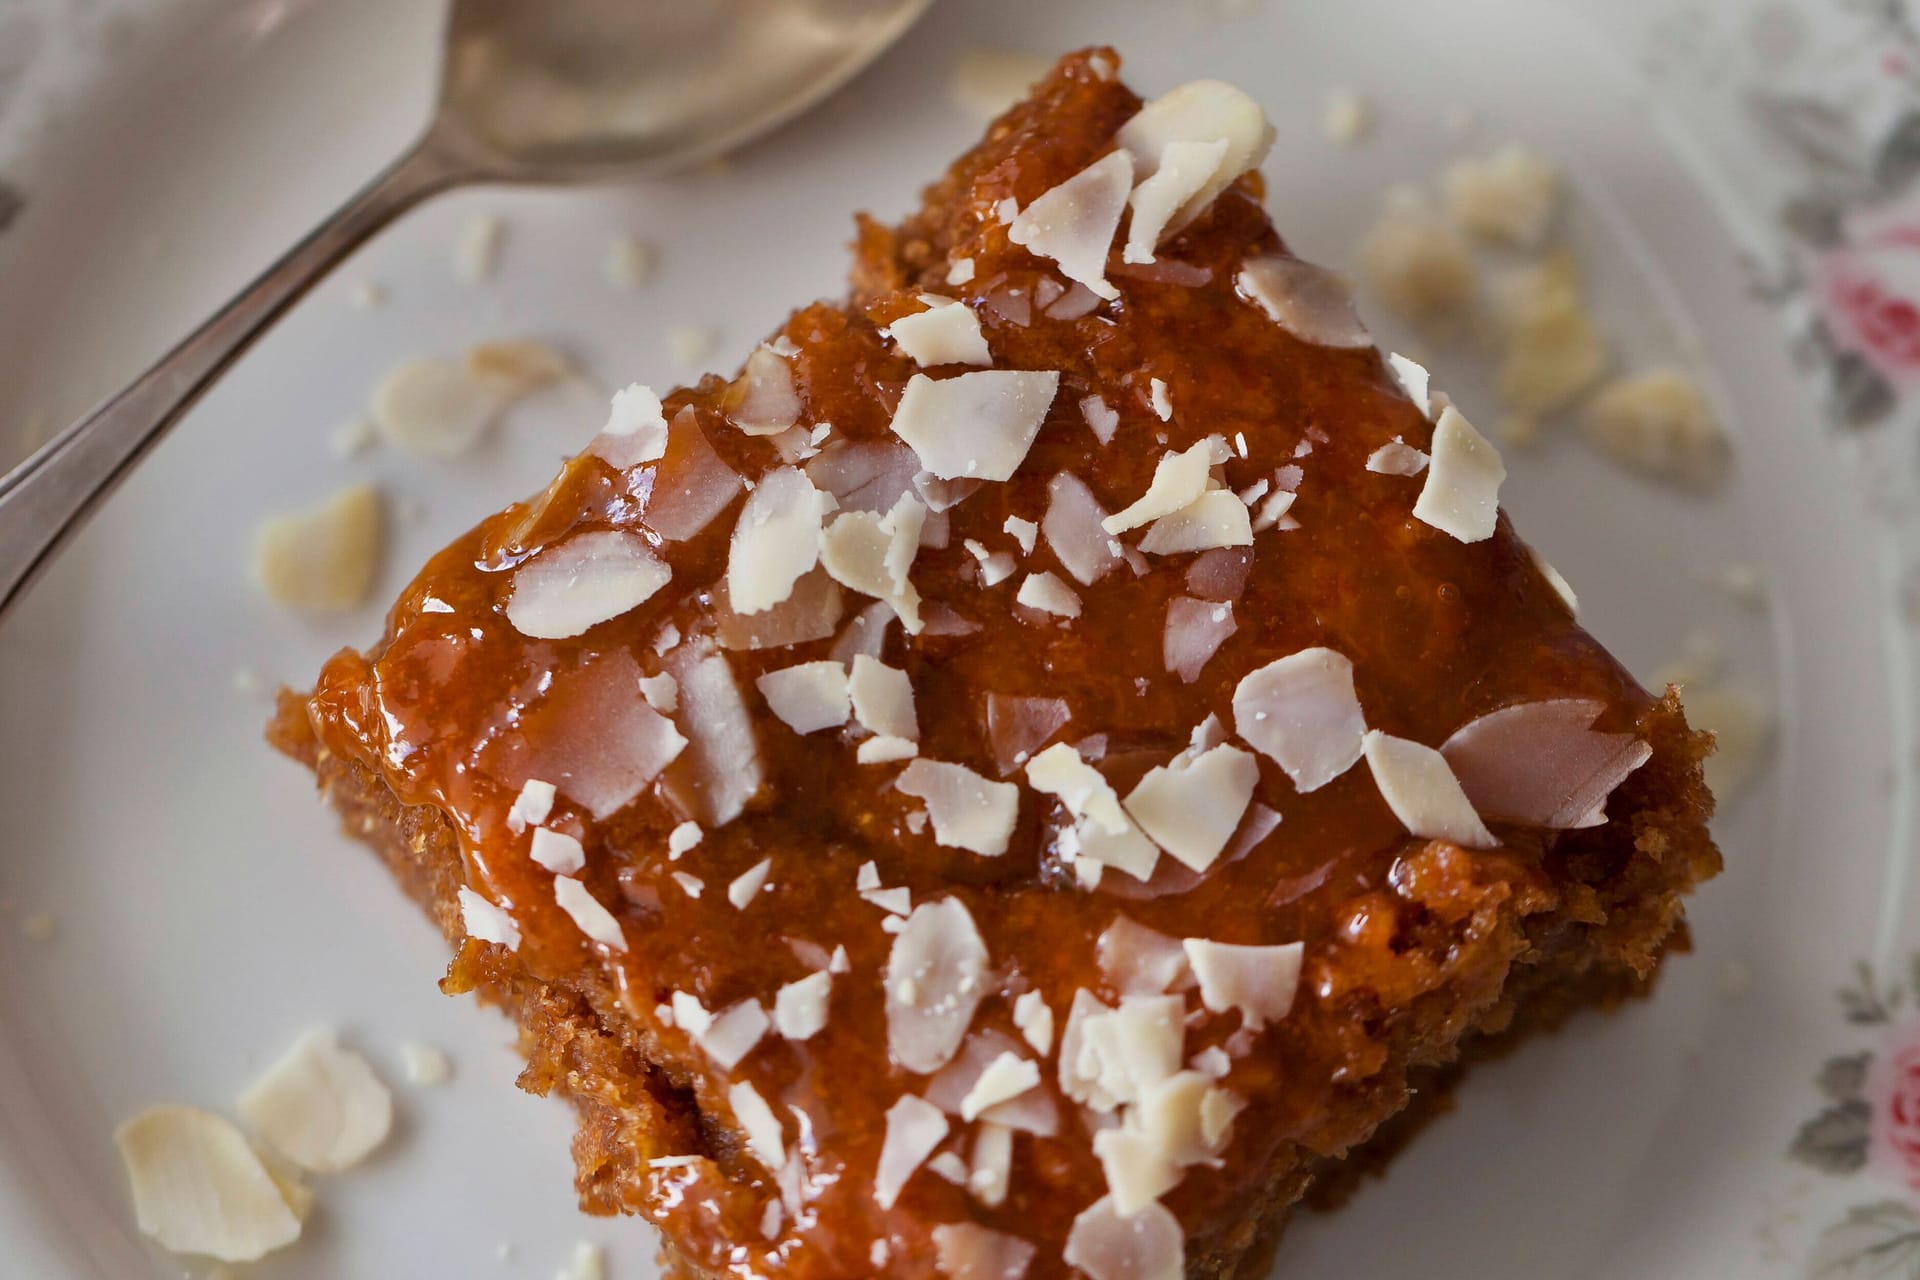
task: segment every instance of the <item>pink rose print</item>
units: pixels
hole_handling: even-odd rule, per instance
[[[1820,254],[1814,265],[1815,294],[1835,347],[1858,355],[1891,383],[1920,381],[1920,208],[1902,207],[1848,220],[1848,245]]]
[[[1872,1112],[1868,1153],[1872,1164],[1886,1175],[1920,1192],[1920,1026],[1909,1025],[1890,1039],[1885,1050],[1878,1055],[1869,1075],[1866,1093]]]

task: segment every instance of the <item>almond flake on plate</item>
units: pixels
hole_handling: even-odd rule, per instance
[[[517,951],[521,941],[521,934],[517,924],[506,911],[491,902],[471,888],[462,886],[458,891],[463,928],[468,936],[480,941],[504,946],[510,951]]]
[[[1016,593],[1017,604],[1049,614],[1070,619],[1079,617],[1082,610],[1080,598],[1052,572],[1041,572],[1027,575]]]
[[[1019,792],[1016,785],[989,780],[963,765],[917,758],[896,778],[895,787],[903,793],[921,799],[933,824],[936,840],[943,846],[962,849],[994,858],[1005,853],[1018,818]]]
[[[554,900],[589,938],[616,951],[626,951],[627,943],[618,921],[590,892],[580,880],[565,876],[556,876],[554,883]]]
[[[1033,1244],[1017,1237],[969,1222],[937,1224],[932,1230],[937,1267],[946,1280],[1023,1280],[1036,1250]]]
[[[301,1219],[275,1178],[235,1125],[218,1116],[186,1106],[157,1106],[122,1124],[113,1135],[129,1180],[139,1230],[173,1253],[205,1256],[228,1263],[252,1262],[295,1241],[301,1233]]]
[[[1151,768],[1124,800],[1126,811],[1160,847],[1193,871],[1206,872],[1229,842],[1248,806],[1258,779],[1258,767],[1253,755],[1223,743],[1186,760]]]
[[[560,639],[579,635],[599,624],[626,613],[657,593],[671,578],[671,569],[655,556],[644,535],[623,530],[599,530],[576,534],[543,549],[516,569],[505,608],[507,618],[521,634],[538,639]]]
[[[847,670],[839,663],[831,661],[814,661],[771,671],[759,677],[756,685],[774,714],[797,733],[809,734],[825,728],[844,726],[851,712]]]
[[[565,833],[545,828],[535,828],[531,839],[530,856],[535,863],[556,874],[569,875],[576,873],[585,865],[584,848],[578,839]]]
[[[958,898],[948,897],[916,906],[892,944],[884,977],[889,1054],[907,1071],[928,1075],[949,1063],[965,1037],[976,1009],[986,993],[988,952],[969,911]]]
[[[1270,318],[1303,343],[1334,348],[1362,348],[1372,346],[1372,336],[1356,315],[1349,283],[1341,275],[1295,257],[1271,256],[1248,261],[1235,280],[1240,293],[1260,306]]]
[[[1679,369],[1659,368],[1611,382],[1599,390],[1582,413],[1586,437],[1616,462],[1651,475],[1698,487],[1708,486],[1723,475],[1728,455],[1726,440],[1704,392],[1697,380]]]
[[[905,1094],[886,1112],[886,1128],[874,1182],[874,1200],[881,1209],[891,1209],[908,1180],[947,1135],[950,1126],[946,1115],[938,1108],[913,1094]]]
[[[1280,765],[1301,793],[1314,791],[1350,768],[1363,753],[1364,717],[1354,689],[1352,664],[1345,656],[1324,647],[1312,647],[1271,662],[1242,678],[1232,699],[1238,736]]]
[[[1463,159],[1450,164],[1441,179],[1450,215],[1461,227],[1478,238],[1520,248],[1538,248],[1545,239],[1555,211],[1560,178],[1557,168],[1535,152],[1521,144],[1510,144],[1484,157]]]
[[[1478,717],[1454,733],[1439,749],[1477,811],[1491,818],[1557,829],[1597,826],[1605,821],[1605,800],[1618,785],[1652,755],[1651,746],[1629,734],[1599,732],[1590,728],[1605,709],[1601,701],[1585,699],[1553,699],[1516,704]]]
[[[1402,476],[1414,476],[1425,470],[1430,462],[1427,454],[1397,438],[1375,450],[1367,458],[1366,470],[1373,473]]]
[[[953,299],[933,294],[919,294],[919,301],[928,309],[896,319],[884,331],[911,360],[923,367],[957,364],[992,366],[993,359],[976,313],[969,307]]]
[[[1148,554],[1167,555],[1251,545],[1253,540],[1252,521],[1246,506],[1232,492],[1225,490],[1209,490],[1184,507],[1156,520],[1139,543],[1139,550]]]
[[[771,1108],[750,1082],[743,1081],[733,1084],[728,1091],[728,1102],[744,1132],[748,1148],[766,1169],[776,1173],[786,1165],[786,1155],[782,1124]]]
[[[1413,508],[1414,517],[1464,542],[1479,542],[1491,536],[1497,525],[1499,488],[1507,473],[1497,450],[1451,404],[1442,411],[1434,430],[1431,461],[1422,490]]]
[[[1238,87],[1215,79],[1185,83],[1150,101],[1117,131],[1116,142],[1131,154],[1144,187],[1168,164],[1190,168],[1196,152],[1179,144],[1226,143],[1213,168],[1154,233],[1157,241],[1187,225],[1239,176],[1260,165],[1276,136],[1259,105]]]
[[[823,1029],[827,1022],[830,1005],[832,974],[825,969],[781,986],[776,993],[773,1026],[779,1035],[789,1040],[805,1041]]]
[[[834,500],[816,489],[803,472],[793,467],[779,467],[763,475],[741,511],[732,535],[727,570],[728,603],[738,614],[762,613],[792,596],[795,583],[817,564],[821,540],[821,522]]]
[[[391,368],[374,387],[369,408],[372,419],[384,439],[403,452],[435,458],[451,458],[471,450],[502,411],[502,400],[496,390],[475,377],[462,363],[435,357],[409,359]]]
[[[271,517],[261,522],[255,533],[255,569],[264,592],[276,603],[304,608],[335,610],[355,608],[365,600],[379,566],[383,502],[379,488],[371,484],[357,484],[341,490],[314,509]]]
[[[1200,938],[1186,938],[1183,943],[1205,1007],[1218,1014],[1237,1009],[1242,1013],[1243,1025],[1256,1030],[1289,1014],[1298,987],[1304,948],[1300,942],[1272,945],[1244,945],[1223,943]]]
[[[303,1169],[315,1173],[336,1173],[355,1166],[387,1138],[392,1122],[392,1097],[363,1057],[341,1046],[331,1031],[317,1030],[307,1033],[238,1100],[239,1113],[273,1149]]]
[[[1468,848],[1491,848],[1499,843],[1483,824],[1442,753],[1421,743],[1370,730],[1363,737],[1364,753],[1383,799],[1409,833],[1419,838],[1446,840]]]
[[[1053,259],[1067,278],[1083,284],[1104,299],[1113,300],[1120,292],[1105,278],[1105,265],[1133,185],[1134,161],[1128,150],[1115,150],[1036,198],[1011,221],[1008,239],[1038,255]]]
[[[1056,372],[984,370],[936,380],[920,373],[910,378],[891,421],[891,431],[911,446],[925,468],[939,479],[1010,480],[1032,445],[1056,393],[1060,375]]]
[[[1183,683],[1193,683],[1224,642],[1237,632],[1231,604],[1177,596],[1169,602],[1163,637],[1163,660],[1167,670],[1178,675]]]
[[[425,1087],[436,1087],[449,1083],[453,1074],[453,1062],[445,1051],[431,1045],[410,1041],[400,1047],[404,1071],[410,1084]]]

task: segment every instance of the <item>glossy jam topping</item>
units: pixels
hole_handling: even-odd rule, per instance
[[[461,833],[470,888],[510,918],[530,974],[581,983],[710,1117],[691,1150],[660,1149],[642,1208],[695,1263],[736,1275],[934,1274],[936,1225],[975,1223],[1034,1246],[1027,1275],[1060,1275],[1073,1223],[1111,1191],[1094,1136],[1113,1122],[1063,1094],[1058,1053],[1078,993],[1118,1001],[1096,942],[1123,917],[1176,943],[1160,960],[1184,1012],[1178,1054],[1216,1080],[1226,1136],[1157,1195],[1192,1239],[1227,1239],[1263,1197],[1277,1151],[1333,1152],[1363,1137],[1326,1104],[1384,1067],[1382,1020],[1446,984],[1497,990],[1509,958],[1478,926],[1510,895],[1551,890],[1558,832],[1487,818],[1498,847],[1474,850],[1412,836],[1363,760],[1307,792],[1235,730],[1235,690],[1251,671],[1315,646],[1347,659],[1366,728],[1434,747],[1483,714],[1534,699],[1593,699],[1600,729],[1632,733],[1651,701],[1582,629],[1503,518],[1491,537],[1469,543],[1412,514],[1427,478],[1403,458],[1383,472],[1368,460],[1396,441],[1430,452],[1435,429],[1372,346],[1304,340],[1240,281],[1248,264],[1282,255],[1251,175],[1226,186],[1144,264],[1123,261],[1124,225],[1106,264],[1110,301],[1009,236],[1009,218],[1100,159],[1141,106],[1098,53],[1071,59],[930,192],[927,209],[897,232],[863,227],[853,301],[799,310],[738,378],[674,392],[641,432],[600,438],[535,498],[488,519],[431,560],[395,606],[379,647],[334,658],[311,701],[322,741],[378,771],[405,802],[439,808]],[[887,977],[907,909],[958,902],[985,946],[955,1057],[1013,1055],[976,1103],[1038,1071],[1039,1085],[1017,1090],[1029,1130],[1014,1133],[1003,1195],[995,1187],[997,1132],[956,1113],[884,1209],[875,1193],[892,1112],[905,1151],[917,1102],[941,1088],[900,1063]],[[1189,748],[1196,730],[1254,762],[1253,804],[1226,817],[1235,837],[1204,870],[1157,849],[1145,881],[1109,864],[1092,887],[1066,800],[1032,786],[1023,766],[1050,744],[1073,744],[1120,798]],[[975,320],[994,369],[1058,374],[1040,426],[1008,480],[936,479],[894,426],[917,365],[886,327],[928,309],[927,295],[956,300]],[[728,571],[744,509],[780,469],[797,467],[844,512],[887,514],[908,493],[924,520],[908,572],[922,627],[811,567],[770,612],[736,613]],[[610,530],[633,535],[669,575],[650,592],[634,558],[594,562],[642,601],[569,636],[535,639],[507,616],[524,565],[574,539]],[[1139,549],[1155,525],[1089,536],[1085,498],[1114,514],[1148,493],[1161,460],[1212,438],[1204,472],[1260,528],[1249,545],[1151,555]],[[1264,1025],[1194,984],[1180,940],[1302,945],[1297,996]],[[807,705],[830,720],[852,673],[859,716],[803,734],[774,713],[757,682],[769,672],[829,660]],[[943,834],[934,774],[913,762],[962,765],[982,782],[946,816],[992,824],[1012,784],[1011,830],[996,856]],[[884,695],[858,653],[906,676],[912,731],[874,734]],[[557,788],[538,823],[513,808],[529,779]],[[761,575],[814,526],[801,518],[758,553]],[[906,339],[974,351],[963,317],[950,331]],[[1456,932],[1443,952],[1413,945],[1437,920]],[[936,380],[989,369],[975,362],[934,367]],[[1071,599],[1074,616],[1021,603]],[[939,981],[951,956],[911,977]]]

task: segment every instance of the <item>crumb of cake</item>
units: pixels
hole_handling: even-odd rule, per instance
[[[1585,304],[1578,262],[1570,250],[1562,249],[1505,279],[1498,300],[1504,339],[1504,350],[1496,388],[1503,404],[1511,413],[1539,418],[1569,406],[1596,383],[1610,362],[1606,342]]]
[[[1330,141],[1343,145],[1352,145],[1361,141],[1371,133],[1374,122],[1373,111],[1369,102],[1355,91],[1347,88],[1337,88],[1329,92],[1325,102],[1322,125],[1324,135]]]
[[[403,1070],[409,1083],[423,1087],[436,1087],[446,1084],[453,1078],[453,1061],[445,1051],[435,1046],[418,1042],[407,1042],[400,1047]]]
[[[1030,87],[1045,76],[1053,64],[1053,58],[1016,50],[985,46],[977,46],[962,51],[956,60],[949,81],[949,93],[954,102],[970,114],[982,120],[991,120],[1025,97]]]
[[[379,435],[378,429],[369,418],[357,416],[342,423],[329,434],[329,448],[335,457],[344,459],[357,456],[365,452],[377,442]]]
[[[1456,324],[1478,294],[1478,267],[1465,239],[1425,193],[1410,187],[1391,193],[1383,212],[1360,244],[1359,259],[1367,284],[1392,310],[1407,321],[1432,326]]]
[[[28,941],[42,944],[52,941],[56,935],[58,927],[56,917],[47,913],[37,913],[28,916],[21,921],[21,932]]]
[[[470,219],[462,230],[455,247],[454,264],[457,277],[465,284],[481,284],[491,279],[497,271],[505,232],[505,225],[500,217],[491,213],[477,215]]]
[[[717,341],[717,336],[712,329],[693,325],[680,325],[671,329],[667,336],[669,353],[675,364],[688,369],[697,368],[707,359]]]
[[[350,302],[357,308],[364,310],[374,309],[382,305],[386,299],[386,289],[376,281],[363,279],[354,282],[349,288],[348,294]]]
[[[1599,389],[1583,411],[1583,424],[1587,437],[1613,460],[1644,473],[1695,487],[1711,486],[1725,474],[1729,450],[1715,413],[1697,379],[1675,368],[1658,368],[1616,380]]]
[[[266,595],[277,604],[317,610],[349,610],[364,602],[379,568],[382,535],[382,498],[377,486],[359,483],[342,490],[316,508],[267,518],[256,527],[254,556],[256,576]]]
[[[324,1029],[308,1032],[238,1100],[239,1113],[275,1151],[303,1169],[315,1173],[338,1173],[361,1162],[386,1139],[392,1124],[392,1096],[363,1057],[339,1044],[333,1032]]]
[[[1485,156],[1458,160],[1448,167],[1441,179],[1449,214],[1469,234],[1491,242],[1527,249],[1537,249],[1544,242],[1556,210],[1561,179],[1557,168],[1534,150],[1519,144],[1509,144]]]
[[[252,1262],[294,1242],[301,1234],[301,1221],[283,1188],[237,1128],[223,1118],[195,1108],[168,1105],[151,1108],[118,1127],[114,1137],[129,1181],[139,1230],[172,1253],[202,1256],[229,1263]]]
[[[615,237],[609,242],[603,262],[603,276],[613,286],[626,291],[637,290],[650,280],[655,269],[657,254],[650,244],[633,235],[623,234]]]

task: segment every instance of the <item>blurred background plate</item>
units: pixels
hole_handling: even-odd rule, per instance
[[[109,1135],[118,1121],[156,1100],[223,1108],[304,1027],[335,1024],[398,1083],[400,1045],[426,1040],[454,1054],[451,1087],[401,1090],[401,1131],[369,1166],[321,1183],[321,1207],[298,1246],[247,1273],[271,1278],[549,1276],[579,1239],[606,1243],[615,1280],[653,1274],[647,1230],[573,1213],[564,1108],[517,1094],[507,1026],[434,990],[443,944],[314,800],[307,777],[260,744],[271,684],[304,682],[330,651],[377,634],[379,608],[317,620],[274,609],[248,580],[255,522],[365,477],[385,485],[398,513],[376,599],[475,517],[536,488],[605,414],[594,390],[563,388],[519,405],[478,452],[436,465],[381,449],[342,459],[331,442],[397,361],[520,336],[556,343],[605,387],[727,369],[796,302],[838,292],[853,209],[894,216],[980,126],[947,91],[957,59],[982,44],[1041,54],[1107,41],[1145,93],[1203,75],[1238,81],[1263,101],[1280,132],[1266,171],[1275,218],[1300,253],[1345,266],[1390,187],[1516,139],[1561,163],[1571,189],[1563,222],[1621,369],[1674,361],[1701,372],[1734,443],[1729,478],[1703,496],[1621,471],[1552,423],[1533,449],[1510,449],[1506,501],[1523,531],[1576,585],[1587,624],[1645,679],[1684,659],[1765,722],[1757,769],[1716,820],[1730,868],[1698,899],[1694,955],[1675,960],[1652,1002],[1593,1018],[1475,1075],[1455,1109],[1343,1212],[1301,1219],[1282,1254],[1288,1277],[1797,1277],[1892,1258],[1914,1275],[1920,1228],[1898,1139],[1920,1077],[1914,1006],[1912,527],[1917,507],[1912,369],[1920,364],[1920,208],[1905,208],[1920,156],[1912,30],[1895,4],[1403,3],[970,2],[943,6],[890,57],[811,117],[710,171],[611,191],[468,191],[436,202],[371,245],[277,329],[154,455],[0,633],[0,1230],[10,1274],[58,1280],[202,1274],[138,1239]],[[0,462],[121,383],[399,149],[425,114],[438,12],[431,0],[11,0],[0,22]],[[1441,383],[1476,417],[1497,418],[1480,353],[1429,350]],[[1358,93],[1375,124],[1355,146],[1325,136],[1328,95]],[[477,219],[500,227],[498,271],[469,283],[457,264]],[[638,289],[609,280],[606,256],[627,235],[653,248],[657,264]],[[1370,305],[1384,341],[1418,343]]]

